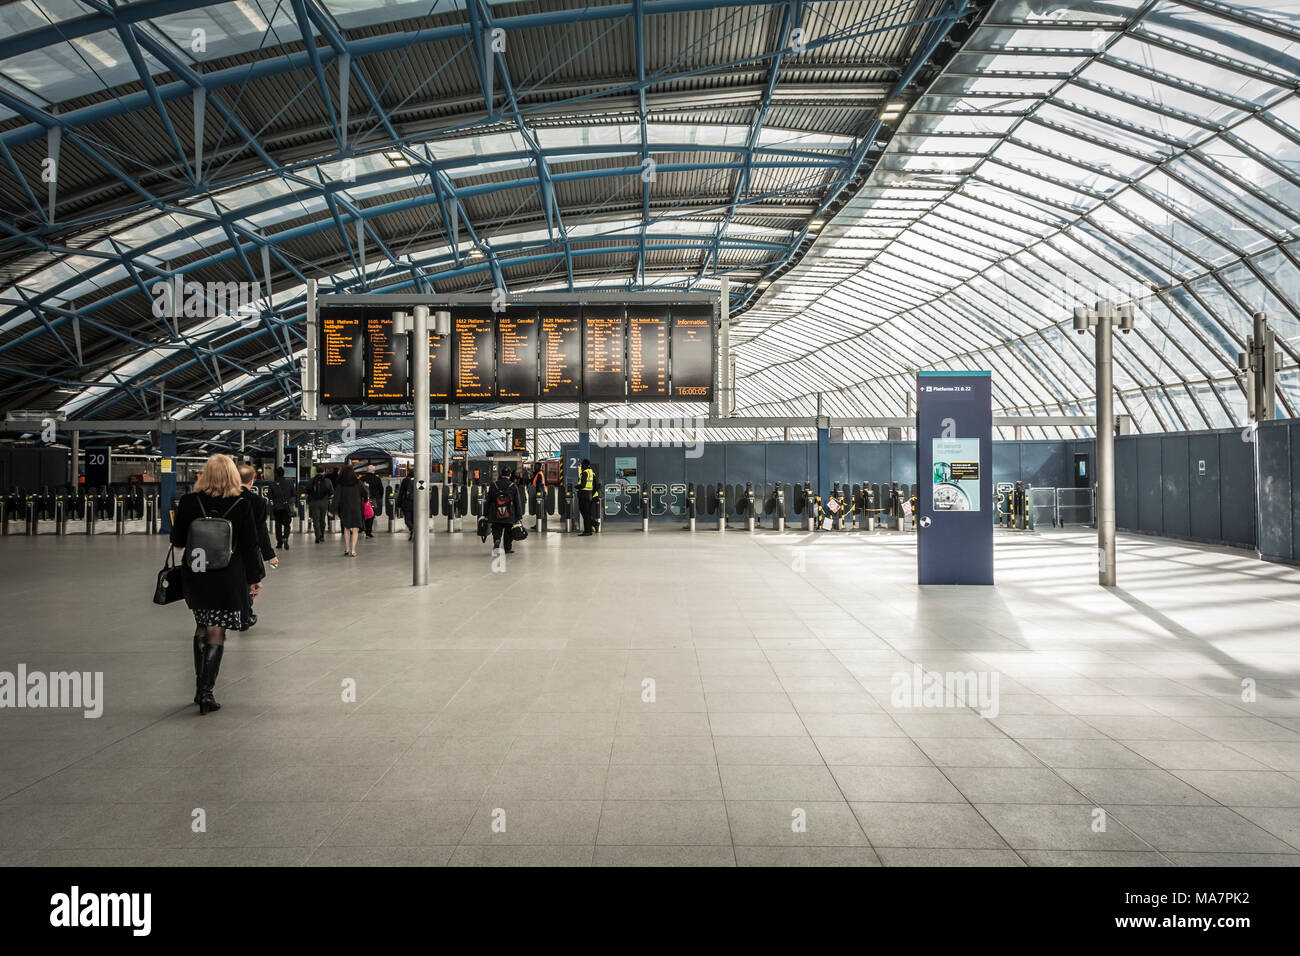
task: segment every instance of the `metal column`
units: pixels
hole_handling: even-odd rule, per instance
[[[413,335],[412,367],[421,373],[413,375],[414,435],[413,447],[415,477],[413,491],[414,528],[413,533],[413,586],[424,586],[428,584],[429,562],[429,481],[431,472],[430,453],[430,398],[428,369],[430,349],[429,334],[429,308],[418,304],[413,310]]]
[[[161,520],[161,532],[167,534],[171,533],[171,504],[176,492],[176,474],[177,434],[171,431],[163,431],[160,437],[161,457],[171,459],[171,468],[160,475],[161,492],[158,507]]]
[[[74,429],[71,433],[71,441],[69,470],[70,472],[69,481],[75,492],[79,485],[79,476],[78,472],[80,452],[80,431]]]
[[[1101,300],[1096,307],[1095,359],[1096,371],[1096,478],[1098,546],[1098,581],[1101,586],[1114,586],[1116,582],[1115,528],[1116,524],[1115,501],[1113,382],[1112,346],[1114,307],[1110,300]]]
[[[276,432],[276,460],[275,465],[269,477],[274,477],[277,469],[284,467],[285,459],[285,448],[286,444],[285,433],[282,429]]]

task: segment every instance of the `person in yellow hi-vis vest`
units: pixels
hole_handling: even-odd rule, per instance
[[[588,459],[583,459],[580,468],[578,486],[579,507],[582,518],[583,529],[580,536],[587,536],[592,535],[595,521],[594,508],[595,475]]]

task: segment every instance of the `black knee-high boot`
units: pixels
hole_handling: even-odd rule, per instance
[[[213,689],[219,672],[224,646],[220,645],[207,644],[204,648],[204,655],[200,680],[200,690],[199,705],[200,715],[204,715],[211,711],[219,710],[220,706],[213,697]]]
[[[205,636],[201,631],[194,636],[193,643],[193,649],[195,680],[195,690],[194,703],[199,705],[201,694],[203,657],[204,659]]]

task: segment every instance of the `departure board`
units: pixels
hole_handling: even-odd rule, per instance
[[[536,400],[538,396],[538,311],[534,308],[511,307],[497,315],[497,369],[496,376],[497,398],[501,400]]]
[[[439,336],[429,332],[429,365],[428,369],[430,394],[431,401],[448,401],[451,396],[452,366],[452,336]]]
[[[709,305],[697,306],[674,306],[671,310],[672,327],[671,342],[672,398],[685,401],[710,401],[713,396],[713,310]]]
[[[411,397],[408,356],[409,335],[402,333],[394,334],[392,310],[368,309],[364,311],[367,349],[366,360],[365,401],[369,403],[399,403],[409,401]]]
[[[634,303],[627,307],[627,396],[629,400],[669,399],[669,312],[666,306],[647,306]]]
[[[625,382],[625,337],[624,333],[625,311],[623,307],[585,306],[583,310],[583,393],[586,398],[622,400],[626,397]]]
[[[454,390],[456,400],[484,401],[493,399],[495,391],[494,316],[491,310],[485,306],[452,309],[453,336],[455,340],[454,359]]]
[[[548,400],[579,399],[582,361],[581,334],[581,308],[574,306],[542,306],[539,313],[541,330],[540,359],[541,396]]]
[[[321,400],[327,404],[360,404],[364,398],[364,345],[363,310],[358,308],[333,307],[320,309],[319,317],[320,333],[320,384]]]

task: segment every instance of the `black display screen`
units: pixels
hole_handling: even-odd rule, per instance
[[[625,311],[624,307],[594,306],[583,306],[583,392],[586,399],[622,400],[626,397],[625,350]]]
[[[713,308],[705,306],[674,306],[671,310],[672,326],[671,353],[671,366],[672,398],[684,401],[711,401],[713,396]]]
[[[538,310],[534,308],[520,308],[514,307],[497,314],[497,397],[502,400],[535,400],[539,397],[537,381],[539,336],[538,329]]]
[[[383,309],[364,309],[367,350],[366,361],[365,401],[369,403],[402,403],[410,400],[408,349],[410,339],[406,333],[394,333],[392,311]]]
[[[448,401],[451,395],[452,369],[452,335],[439,336],[429,332],[429,364],[428,368],[430,395],[430,401]]]
[[[494,316],[487,306],[452,309],[453,334],[454,338],[455,395],[457,400],[488,401],[493,400],[495,391]]]
[[[558,400],[579,399],[582,367],[582,350],[581,309],[575,306],[543,306],[540,310],[540,364],[541,394],[543,398]]]
[[[326,404],[358,404],[364,401],[365,357],[364,339],[365,335],[364,321],[365,309],[336,306],[319,309],[320,387],[321,400]]]
[[[669,312],[667,307],[632,304],[627,307],[627,393],[629,400],[669,399]]]

